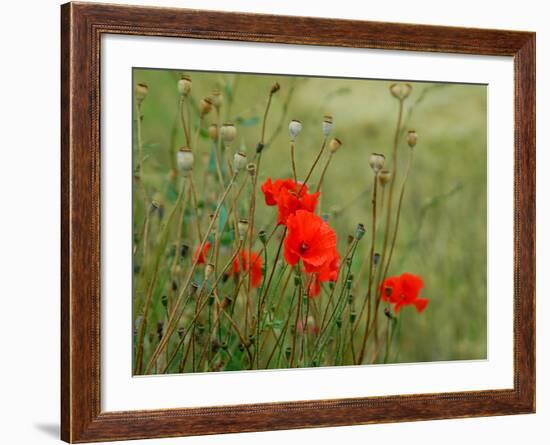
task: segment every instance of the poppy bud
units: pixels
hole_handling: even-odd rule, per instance
[[[183,175],[186,176],[192,171],[194,163],[194,157],[190,148],[183,147],[178,150],[177,156],[177,165]]]
[[[295,140],[298,135],[302,130],[302,124],[300,121],[296,120],[292,120],[289,124],[289,133],[291,141],[295,141]]]
[[[215,297],[213,296],[215,295],[210,295],[208,299],[208,305],[211,306],[214,304]]]
[[[383,154],[373,153],[372,155],[371,153],[369,160],[369,164],[372,169],[375,173],[377,173],[382,169],[384,165],[385,157]]]
[[[412,86],[409,84],[403,84],[395,83],[397,84],[392,84],[390,87],[390,92],[392,96],[400,100],[407,98],[410,94],[412,90]]]
[[[247,171],[252,178],[254,178],[256,175],[256,164],[251,162],[252,163],[248,163],[246,167]]]
[[[226,146],[228,146],[235,140],[237,133],[236,127],[231,123],[225,123],[222,125],[221,132],[221,136],[223,141]]]
[[[256,153],[258,153],[258,154],[262,152],[264,148],[264,144],[260,142],[259,142],[256,147]]]
[[[407,132],[407,137],[406,139],[409,146],[411,148],[415,147],[417,142],[417,134],[415,130],[411,130]]]
[[[391,180],[392,176],[391,172],[388,170],[381,170],[379,173],[378,178],[381,185],[384,186]]]
[[[232,302],[232,298],[226,296],[222,301],[222,308],[226,308],[230,306]]]
[[[211,124],[208,128],[208,134],[210,138],[213,142],[216,142],[218,139],[218,128],[217,124]]]
[[[212,263],[208,263],[205,267],[205,280],[209,280],[215,269],[215,267]]]
[[[332,138],[329,144],[329,148],[332,154],[333,153],[334,153],[341,147],[342,143],[339,139],[335,138]]]
[[[239,172],[246,167],[247,163],[247,158],[245,153],[241,152],[237,152],[234,156],[233,161],[233,168],[235,173]]]
[[[360,223],[357,226],[355,234],[355,236],[357,240],[361,240],[364,235],[366,231],[364,224]]]
[[[159,341],[162,339],[163,335],[164,326],[164,322],[162,321],[158,321],[157,324],[157,333]]]
[[[135,88],[135,96],[138,103],[140,103],[145,99],[148,94],[149,89],[147,84],[143,83],[138,83]]]
[[[240,219],[238,222],[238,229],[240,240],[243,240],[245,237],[248,231],[249,225],[249,221],[246,219]]]
[[[331,132],[333,125],[333,120],[332,115],[328,114],[325,114],[323,118],[322,129],[324,137],[328,137]]]
[[[163,295],[161,298],[161,302],[164,307],[166,308],[168,303],[168,299],[167,295]]]
[[[350,323],[354,323],[356,319],[356,311],[352,310],[350,313]]]
[[[379,263],[380,258],[380,254],[378,253],[374,253],[373,257],[373,261],[375,266]]]
[[[182,340],[185,334],[185,329],[183,327],[179,327],[181,328],[178,328],[177,333],[180,340]]]
[[[273,94],[279,91],[280,89],[280,84],[277,82],[275,82],[272,86],[270,92],[270,94]]]
[[[191,297],[195,295],[199,287],[199,286],[196,282],[192,282],[190,286],[189,293],[189,294]]]
[[[292,351],[291,347],[287,347],[285,350],[285,356],[287,360],[289,359]]]
[[[183,96],[187,96],[191,90],[192,82],[190,77],[186,75],[182,74],[180,79],[177,84],[179,93]]]
[[[259,238],[262,243],[263,244],[265,245],[267,241],[267,235],[265,231],[266,230],[261,230],[258,235]]]
[[[199,103],[199,108],[200,116],[201,118],[205,116],[207,114],[211,112],[212,108],[212,102],[210,98],[206,97],[206,98],[201,99]]]
[[[390,310],[388,309],[390,308],[385,308],[384,311],[385,316],[392,321],[393,317]]]
[[[343,318],[339,317],[337,318],[336,319],[336,324],[337,328],[339,328],[340,329],[342,325],[342,319]]]

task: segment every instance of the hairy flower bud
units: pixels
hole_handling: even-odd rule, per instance
[[[277,82],[275,82],[272,86],[270,92],[270,94],[274,94],[280,90],[280,84]]]
[[[325,114],[323,118],[322,129],[324,137],[328,137],[331,132],[333,125],[333,120],[332,115],[328,114]]]
[[[372,153],[369,158],[369,164],[372,169],[375,173],[377,173],[382,169],[384,165],[385,158],[384,154]]]
[[[342,145],[342,142],[337,138],[333,138],[329,143],[329,148],[331,153],[334,153],[339,150],[339,149]]]
[[[235,139],[237,135],[237,131],[235,126],[231,123],[224,123],[221,128],[221,136],[223,141],[226,146],[229,146]]]
[[[417,143],[417,134],[415,130],[411,130],[409,131],[408,131],[406,139],[409,146],[411,148],[415,147]]]
[[[245,153],[241,152],[237,152],[234,156],[233,161],[233,168],[235,173],[237,173],[246,168],[247,162],[247,158]]]
[[[182,74],[180,80],[179,80],[177,85],[179,93],[183,96],[187,96],[190,92],[191,91],[192,83],[191,79],[188,75]]]
[[[296,120],[292,120],[289,124],[289,133],[291,141],[295,141],[295,140],[298,135],[302,130],[302,124],[300,121]]]
[[[194,163],[194,157],[193,152],[188,147],[183,147],[178,150],[177,156],[177,165],[179,169],[183,176],[186,176],[192,171]]]

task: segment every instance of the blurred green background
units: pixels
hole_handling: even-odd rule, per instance
[[[397,275],[406,271],[422,276],[426,285],[420,296],[431,299],[428,308],[420,315],[411,306],[401,310],[402,326],[395,349],[398,353],[393,362],[433,361],[486,358],[486,196],[487,164],[486,87],[482,85],[411,83],[413,91],[405,103],[403,130],[416,129],[418,136],[415,158],[404,201],[398,238],[389,275]],[[260,134],[261,120],[271,85],[277,80],[282,89],[274,95],[266,132],[267,147],[264,152],[259,179],[291,176],[287,127],[290,119],[302,120],[303,128],[296,145],[298,177],[305,176],[322,143],[321,125],[323,114],[330,113],[335,120],[332,135],[342,140],[343,146],[335,155],[328,170],[323,189],[322,211],[331,215],[329,222],[339,235],[340,251],[344,250],[346,234],[354,232],[357,223],[362,222],[370,229],[372,172],[367,162],[371,152],[384,153],[390,161],[399,102],[389,94],[389,87],[393,82],[377,80],[317,78],[244,74],[188,72],[192,79],[192,93],[194,104],[217,88],[224,94],[223,121],[235,122],[238,130],[238,145],[252,158]],[[184,141],[177,114],[179,96],[176,85],[181,71],[134,69],[134,83],[146,82],[150,92],[142,107],[143,117],[142,128],[145,162],[144,180],[161,191],[167,180],[173,154]],[[257,229],[271,227],[275,212],[274,208],[264,206],[262,196],[257,211]],[[400,169],[403,173],[409,149],[402,138],[399,148]],[[207,157],[209,142],[204,133],[200,140]],[[215,114],[206,116],[205,124],[215,123]],[[317,181],[322,161],[310,183]],[[364,242],[362,255],[366,255],[370,243]],[[195,174],[202,175],[198,165]],[[396,191],[402,182],[398,179]]]

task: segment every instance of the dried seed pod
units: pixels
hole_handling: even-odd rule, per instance
[[[408,144],[410,148],[414,148],[416,146],[417,142],[417,134],[415,130],[412,130],[408,131],[406,139]]]
[[[194,156],[191,149],[187,147],[181,147],[177,154],[177,165],[179,169],[183,176],[187,176],[193,170],[194,160]]]
[[[332,130],[333,124],[333,120],[332,115],[329,114],[325,114],[323,118],[322,128],[323,134],[326,138],[327,137],[329,136]]]
[[[291,141],[295,141],[295,140],[298,135],[302,130],[303,127],[301,122],[298,120],[292,120],[289,124],[289,133]]]
[[[210,98],[206,97],[206,98],[201,99],[199,103],[199,107],[200,117],[202,118],[207,114],[211,112],[212,108],[212,102]]]
[[[410,84],[406,83],[405,84],[399,83],[395,83],[390,86],[390,92],[392,96],[400,100],[404,100],[405,99],[409,96],[412,91],[412,87]]]
[[[138,103],[140,103],[145,99],[148,94],[149,89],[147,84],[145,83],[138,83],[135,88],[135,96]]]
[[[377,173],[382,169],[384,165],[385,158],[384,154],[372,153],[369,158],[369,164],[372,169],[375,173]]]
[[[390,171],[388,170],[381,170],[378,175],[378,178],[381,185],[384,186],[389,182],[391,181],[392,175]]]
[[[335,153],[338,149],[339,150],[342,145],[342,142],[337,138],[333,138],[329,143],[329,148],[331,153]]]
[[[219,133],[217,124],[211,124],[208,128],[208,134],[210,138],[213,142],[216,142],[218,139],[218,135]]]
[[[187,96],[190,92],[191,91],[192,83],[191,79],[188,75],[182,74],[180,80],[178,80],[178,84],[177,85],[179,93],[183,96]]]
[[[235,173],[239,172],[245,168],[247,164],[247,158],[245,153],[241,152],[237,152],[234,156],[233,161],[233,168]]]
[[[222,106],[223,102],[223,96],[220,91],[219,89],[214,89],[216,90],[213,90],[210,96],[211,101],[214,107],[218,109]]]
[[[256,176],[256,164],[252,162],[251,162],[247,164],[246,169],[250,176],[253,178]]]
[[[224,123],[221,128],[221,136],[224,143],[227,146],[231,145],[231,144],[235,139],[237,135],[237,131],[235,126],[231,123]]]

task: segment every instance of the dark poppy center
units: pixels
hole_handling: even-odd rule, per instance
[[[303,254],[308,250],[309,246],[304,242],[303,241],[300,245],[300,253]]]

